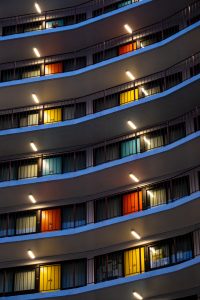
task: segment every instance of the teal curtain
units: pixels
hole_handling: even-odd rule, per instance
[[[61,174],[62,172],[62,158],[60,157],[50,157],[52,158],[47,158],[43,159],[42,171],[42,175],[44,176],[46,175]]]
[[[122,158],[127,156],[135,154],[140,152],[140,139],[138,138],[134,139],[132,139],[127,141],[123,141],[121,144],[121,156]]]

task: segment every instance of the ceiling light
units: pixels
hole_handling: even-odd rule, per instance
[[[128,33],[132,34],[132,28],[127,24],[125,24],[124,27]]]
[[[33,151],[37,152],[38,150],[34,142],[30,142],[30,145],[33,150]]]
[[[32,94],[32,96],[33,100],[37,103],[39,103],[39,100],[36,94]]]
[[[31,259],[35,259],[35,256],[32,250],[28,250],[27,253]]]
[[[145,96],[148,96],[148,92],[143,88],[141,88],[141,89]]]
[[[129,173],[129,176],[133,181],[138,182],[139,182],[139,180],[135,175],[131,173],[130,175]]]
[[[127,120],[127,123],[131,128],[135,130],[137,128],[133,122],[129,120],[128,122]]]
[[[33,195],[32,194],[28,194],[30,195],[28,196],[30,200],[32,203],[36,203],[36,201]]]
[[[33,51],[37,57],[40,57],[41,56],[39,50],[37,48],[33,48]]]
[[[136,239],[140,240],[141,238],[141,237],[136,231],[132,230],[131,233]]]
[[[126,71],[126,75],[132,80],[136,79],[135,78],[133,75],[130,71]]]
[[[42,11],[41,10],[40,6],[36,1],[35,3],[35,8],[38,13],[41,14]]]
[[[144,139],[145,143],[148,143],[146,144],[150,145],[150,140],[148,139],[144,136]]]
[[[135,292],[133,292],[133,296],[136,298],[134,299],[143,300],[143,298],[139,293]]]

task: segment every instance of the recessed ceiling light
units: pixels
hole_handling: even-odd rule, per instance
[[[134,299],[143,300],[143,298],[139,293],[135,292],[133,292],[133,296],[136,298]]]
[[[136,239],[140,240],[141,238],[141,237],[136,231],[132,230],[131,229],[131,233]]]
[[[132,32],[133,32],[131,27],[127,24],[125,24],[124,27],[128,33],[132,34]]]
[[[35,256],[32,250],[28,250],[27,253],[31,259],[35,259]]]
[[[130,71],[126,71],[126,75],[132,80],[136,79],[135,78],[133,75]]]
[[[137,128],[133,122],[129,120],[128,122],[127,120],[127,123],[131,128],[135,130]]]
[[[33,93],[32,96],[33,100],[37,103],[39,103],[39,100],[36,94]]]
[[[33,48],[33,51],[36,56],[39,57],[41,56],[39,50],[37,48]]]
[[[129,176],[133,181],[138,182],[139,182],[139,180],[134,174],[130,173]]]
[[[148,96],[148,92],[143,88],[141,88],[141,89],[145,96]]]
[[[32,194],[28,194],[30,195],[28,196],[30,200],[32,203],[36,203],[36,200]]]
[[[35,3],[35,8],[38,13],[41,14],[42,11],[41,10],[40,6],[36,1]]]
[[[143,138],[146,144],[147,143],[149,146],[150,144],[151,143],[149,139],[147,139],[144,135],[144,138]]]
[[[34,142],[30,142],[30,145],[33,150],[33,151],[37,152],[38,150]]]

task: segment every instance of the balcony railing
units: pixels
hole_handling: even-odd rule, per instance
[[[134,189],[115,194],[81,203],[43,209],[25,211],[3,214],[0,215],[0,238],[14,236],[38,233],[51,232],[59,230],[64,230],[84,226],[88,224],[97,223],[102,221],[143,211],[154,208],[161,205],[166,205],[188,196],[200,190],[199,182],[200,178],[200,166],[189,170],[182,172],[175,176],[161,181],[157,181],[147,185],[140,186]]]
[[[0,292],[1,296],[5,296],[12,295],[39,292],[47,292],[59,290],[70,289],[115,279],[125,277],[132,276],[153,270],[167,267],[179,264],[192,259],[200,255],[200,231],[196,230],[187,234],[149,244],[102,255],[89,259],[85,258],[71,261],[65,261],[40,265],[34,265],[23,267],[12,268],[0,270]]]
[[[139,101],[149,96],[161,93],[199,74],[200,72],[200,53],[198,53],[184,60],[165,70],[130,82],[114,87],[86,96],[80,98],[62,101],[58,101],[54,103],[6,110],[0,110],[0,130],[25,127],[30,126],[35,126],[45,124],[45,125],[83,117],[89,114],[93,114],[113,107],[120,106],[133,102]]]
[[[90,65],[96,64],[102,61],[116,57],[159,42],[173,35],[194,23],[198,22],[200,19],[200,0],[182,10],[176,14],[160,22],[147,27],[128,35],[124,35],[78,51],[52,56],[42,58],[32,59],[1,64],[0,67],[0,82],[4,82],[44,76],[68,72],[80,69]]]
[[[165,146],[179,140],[192,133],[199,130],[200,112],[198,106],[196,109],[175,119],[162,123],[150,128],[146,129],[124,136],[122,136],[96,144],[74,150],[63,152],[46,153],[33,155],[10,160],[0,161],[0,180],[1,182],[13,180],[18,180],[67,173],[74,172],[92,167],[112,161],[122,159],[128,156],[132,156],[157,148]]]
[[[92,0],[76,6],[48,11],[43,12],[40,14],[30,14],[5,18],[0,19],[0,35],[5,36],[16,34],[24,33],[34,31],[38,31],[47,29],[51,29],[59,27],[73,25],[101,15],[121,8],[136,2],[140,2],[142,0],[106,0],[108,1],[100,0]]]

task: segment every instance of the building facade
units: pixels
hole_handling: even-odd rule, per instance
[[[86,2],[82,0],[17,1],[1,0],[0,7],[0,297],[12,299],[127,300],[131,299],[174,300],[200,300],[200,108],[199,91],[200,69],[200,0],[91,0]]]

